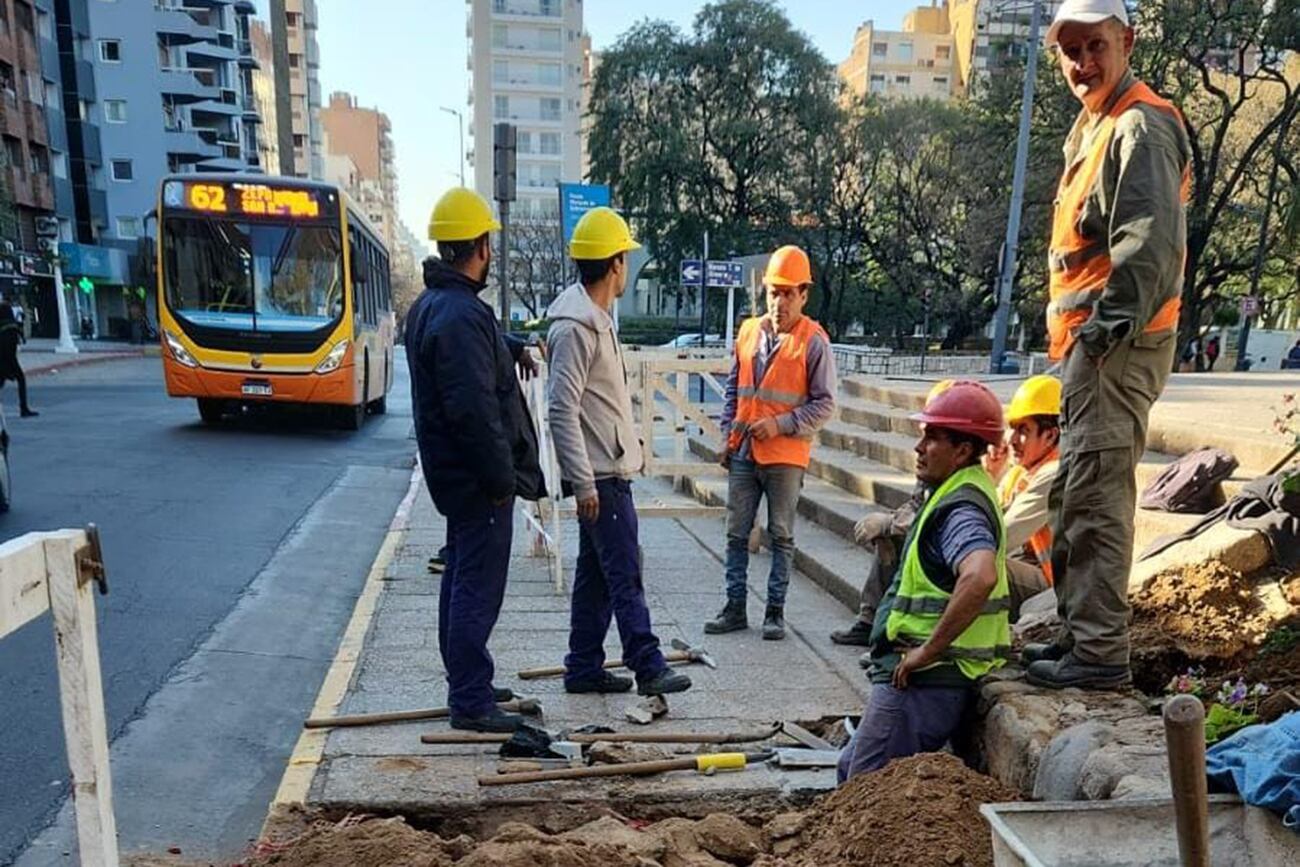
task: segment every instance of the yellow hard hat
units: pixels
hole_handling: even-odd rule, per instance
[[[926,402],[928,404],[955,384],[956,380],[950,379],[944,379],[935,383],[927,395]]]
[[[493,217],[490,205],[480,194],[468,188],[456,187],[446,192],[435,205],[429,222],[428,233],[429,240],[450,242],[473,240],[490,231],[499,230],[502,225]]]
[[[587,211],[576,224],[569,246],[570,255],[576,260],[604,260],[623,252],[639,249],[641,245],[633,239],[627,222],[612,208],[601,206]]]
[[[1056,378],[1049,375],[1037,375],[1027,379],[1016,391],[1006,413],[1007,423],[1012,424],[1036,416],[1060,416],[1061,410],[1062,383]]]

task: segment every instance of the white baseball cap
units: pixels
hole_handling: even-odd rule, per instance
[[[1064,24],[1074,22],[1088,24],[1095,24],[1115,17],[1126,27],[1130,25],[1128,13],[1124,0],[1065,0],[1059,8],[1046,36],[1045,45],[1050,48],[1057,44],[1060,30]]]

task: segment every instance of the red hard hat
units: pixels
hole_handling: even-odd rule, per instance
[[[928,400],[922,412],[912,415],[911,419],[925,424],[974,435],[991,444],[1000,444],[1004,435],[1004,421],[1001,403],[993,393],[980,382],[960,380]]]

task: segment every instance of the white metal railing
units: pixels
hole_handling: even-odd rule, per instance
[[[534,531],[533,556],[549,556],[552,580],[556,593],[564,594],[566,585],[562,562],[562,528],[560,518],[561,481],[558,461],[550,432],[548,403],[546,397],[547,364],[538,360],[538,374],[529,379],[521,381],[528,409],[536,429],[540,462],[549,497],[532,504],[525,501],[521,503],[522,514]]]
[[[43,533],[29,533],[0,545],[0,640],[49,610],[52,614],[64,732],[73,789],[73,799],[81,867],[119,867],[109,759],[108,738],[98,646],[93,586],[107,592],[97,532],[93,526],[83,530],[65,530]]]

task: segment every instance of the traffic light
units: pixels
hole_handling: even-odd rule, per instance
[[[83,276],[78,282],[78,288],[84,293],[88,295],[93,293],[95,286],[91,279]]]
[[[509,123],[496,123],[494,127],[494,198],[499,202],[509,202],[516,200],[517,180],[516,155],[517,149],[516,126]]]

